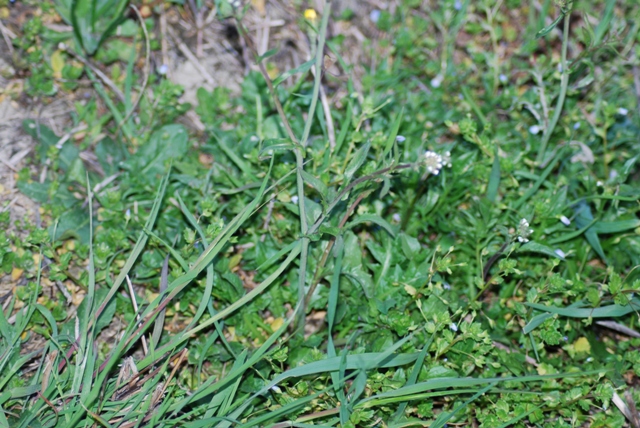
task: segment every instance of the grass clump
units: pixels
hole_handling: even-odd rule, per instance
[[[628,89],[637,65],[623,59],[637,49],[637,28],[623,18],[639,12],[635,3],[546,4],[539,10],[512,0],[503,5],[451,1],[432,10],[424,3],[406,0],[385,11],[307,11],[297,4],[309,61],[282,71],[276,52],[261,52],[245,22],[260,7],[219,2],[218,19],[235,19],[239,44],[254,63],[237,93],[223,87],[198,89],[196,108],[181,99],[183,87],[150,70],[150,58],[160,54],[155,16],[137,6],[133,15],[108,16],[95,35],[71,18],[81,11],[41,8],[44,14],[68,13],[72,30],[60,50],[55,37],[30,23],[13,46],[51,57],[51,71],[29,85],[42,96],[76,93],[65,73],[89,79],[93,89],[87,101],[76,105],[64,136],[37,120],[25,121],[24,131],[38,141],[32,165],[17,173],[19,190],[42,205],[43,223],[16,222],[0,236],[0,268],[15,285],[0,310],[0,425],[11,426],[428,426],[451,424],[490,426],[637,426],[638,326],[639,258],[637,100]],[[329,22],[374,33],[358,47],[367,57],[366,67],[349,61],[355,48],[346,32],[328,32]],[[198,18],[211,5],[191,2],[175,9]],[[117,44],[128,46],[128,55],[113,56]],[[0,219],[7,227],[12,219],[5,210]],[[185,117],[198,118],[191,130]]]

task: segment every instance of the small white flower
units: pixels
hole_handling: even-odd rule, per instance
[[[569,226],[571,224],[571,220],[566,217],[564,215],[560,217],[560,221],[566,226]]]
[[[580,122],[576,122],[575,124],[574,122],[573,128],[574,130],[578,130],[579,129],[581,125]]]
[[[529,241],[528,237],[533,233],[533,229],[530,228],[529,222],[525,219],[524,218],[520,220],[517,230],[517,234],[518,234],[517,240],[521,243],[525,243],[529,242]]]
[[[157,69],[158,74],[162,75],[166,75],[169,69],[167,64],[161,64]]]
[[[405,137],[401,135],[397,135],[396,138],[396,142],[400,143],[404,143],[402,142],[406,141],[406,138]]]
[[[557,69],[559,73],[562,73],[563,71],[562,63],[561,65],[560,62],[557,66]]]
[[[276,385],[275,385],[271,387],[272,388],[270,389],[276,393],[281,394],[282,392],[282,390]]]
[[[589,357],[584,361],[589,362],[593,361],[593,357]]]
[[[447,151],[441,156],[441,160],[444,167],[445,166],[449,168],[452,166],[451,159],[451,153],[448,151]]]
[[[613,169],[612,169],[609,174],[609,179],[613,180],[614,179],[618,176],[618,174],[617,170]]]
[[[529,127],[529,132],[534,135],[538,134],[540,131],[540,127],[537,125],[533,125]]]
[[[235,9],[237,9],[241,7],[242,5],[242,1],[240,0],[231,0],[230,3],[231,6]]]
[[[370,20],[375,23],[377,23],[380,17],[381,13],[381,11],[377,9],[375,9],[370,12]]]
[[[599,180],[596,182],[596,186],[598,187],[602,187],[603,186],[603,182]]]
[[[131,216],[131,210],[129,209],[127,209],[125,213],[125,220],[128,221],[130,220]]]
[[[455,323],[451,323],[449,327],[453,332],[457,332],[458,331],[458,327]]]
[[[619,115],[626,116],[628,113],[628,109],[621,107],[617,109],[617,111]]]
[[[566,255],[561,249],[557,249],[554,251],[556,255],[557,255],[561,258],[563,259],[567,256]]]
[[[443,285],[443,287],[445,290],[449,290],[451,289],[451,285],[450,284],[445,282]]]
[[[297,204],[299,200],[299,197],[295,195],[291,197],[291,201],[293,204]]]
[[[394,213],[392,217],[393,221],[398,222],[402,221],[401,220],[401,218],[400,214],[396,213]]]
[[[431,86],[434,88],[438,88],[441,86],[442,82],[443,79],[441,75],[437,75],[437,76],[433,78],[430,82]]]
[[[434,175],[438,175],[443,166],[443,161],[441,156],[435,152],[431,151],[427,151],[425,154],[425,161],[424,161],[427,172]]]
[[[506,75],[504,74],[500,74],[499,77],[499,81],[502,83],[507,83],[508,79]]]

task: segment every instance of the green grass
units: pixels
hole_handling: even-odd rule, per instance
[[[260,71],[248,73],[238,95],[224,88],[198,91],[197,113],[206,131],[190,132],[180,120],[193,107],[178,101],[183,88],[148,70],[149,56],[159,54],[157,16],[146,19],[144,32],[136,19],[97,15],[93,33],[87,31],[89,1],[74,3],[76,11],[39,5],[45,20],[61,11],[75,31],[59,35],[43,28],[41,17],[25,24],[13,47],[33,65],[25,85],[28,94],[45,100],[72,94],[85,77],[96,91],[69,116],[69,129],[86,125],[86,136],[60,143],[61,136],[37,121],[26,121],[23,129],[39,142],[31,165],[18,173],[20,190],[43,206],[42,227],[24,221],[9,225],[9,211],[0,212],[0,223],[11,232],[0,232],[0,269],[16,287],[0,309],[0,426],[27,427],[391,426],[623,426],[640,394],[634,387],[640,374],[637,331],[640,252],[639,121],[633,74],[637,67],[640,7],[633,2],[576,2],[561,9],[548,0],[539,10],[523,2],[446,2],[431,10],[420,1],[402,0],[393,13],[382,10],[375,25],[378,39],[358,47],[371,62],[350,65],[351,40],[339,33],[328,39],[329,14],[303,20],[303,5],[296,2],[298,26],[309,36],[311,60],[270,80],[276,56],[257,57],[241,11],[217,1],[219,20],[233,16]],[[87,58],[116,82],[117,92],[76,58]],[[321,68],[327,51],[335,55],[339,76]],[[334,137],[319,96],[328,94]],[[83,151],[95,153],[99,168],[84,161]],[[113,46],[129,46],[126,56]],[[194,1],[189,8],[209,7]]]

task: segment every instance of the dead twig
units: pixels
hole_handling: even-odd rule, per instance
[[[135,296],[135,292],[133,288],[132,284],[128,275],[125,276],[132,303],[135,314],[136,312],[138,322],[142,321],[141,320],[138,309],[138,305]],[[143,335],[141,336],[144,355],[147,356],[149,352],[146,337]]]
[[[214,78],[207,72],[205,68],[196,57],[189,49],[185,43],[177,36],[175,32],[171,26],[167,26],[168,33],[174,41],[181,52],[194,66],[210,85],[215,85],[216,83]]]
[[[310,300],[316,288],[320,281],[320,274],[325,265],[329,255],[335,243],[336,238],[332,237],[325,250],[315,272],[313,281],[307,293],[305,300],[305,308],[309,307]],[[370,191],[361,193],[352,205],[347,210],[340,222],[338,228],[342,229],[351,215],[362,200],[372,192]]]
[[[241,22],[237,18],[236,20],[237,28],[242,40],[244,40],[247,47],[255,57],[258,67],[266,82],[280,118],[287,133],[292,142],[298,143],[298,140],[294,134],[288,119],[285,114],[281,103],[274,88],[273,83],[267,71],[263,61],[259,60],[259,55],[251,39],[248,34],[247,30]]]
[[[87,59],[82,56],[71,49],[65,44],[61,43],[59,46],[61,50],[65,51],[81,62],[86,66],[92,70],[103,82],[106,85],[114,92],[121,102],[125,102],[125,97],[121,90],[113,83],[113,81]]]
[[[147,86],[150,73],[150,40],[143,17],[138,9],[134,4],[129,4],[136,14],[140,22],[145,38],[146,51],[144,77],[141,90],[137,98],[125,116],[120,122],[117,127],[116,135],[119,131],[123,124],[127,122],[127,121],[136,109],[142,97]]]
[[[14,50],[12,44],[12,39],[16,37],[16,35],[9,31],[3,24],[1,20],[0,21],[0,31],[11,55],[13,58],[14,52]]]

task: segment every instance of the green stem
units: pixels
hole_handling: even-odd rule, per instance
[[[417,202],[424,194],[427,188],[426,184],[425,184],[424,180],[420,180],[420,183],[418,188],[411,203],[407,208],[402,216],[401,221],[400,230],[404,231],[408,224],[410,218],[415,210],[415,206]]]
[[[323,56],[327,28],[331,7],[331,2],[327,1],[323,10],[321,25],[317,40],[314,68],[315,68],[314,84],[310,107],[300,143],[295,152],[297,169],[297,192],[302,234],[301,246],[298,291],[298,302],[301,303],[300,310],[296,318],[296,331],[300,334],[304,333],[303,329],[306,311],[305,298],[305,290],[307,267],[309,239],[307,236],[309,229],[307,222],[304,197],[304,183],[302,175],[304,167],[304,156],[306,148],[306,143],[310,133],[315,114],[321,84]]]
[[[569,36],[570,10],[564,11],[564,21],[562,47],[561,60],[561,64],[562,70],[560,91],[553,117],[549,125],[546,129],[540,146],[536,163],[539,165],[543,164],[546,149],[552,133],[559,119],[567,92],[569,77],[569,72],[567,64],[567,49]]]

